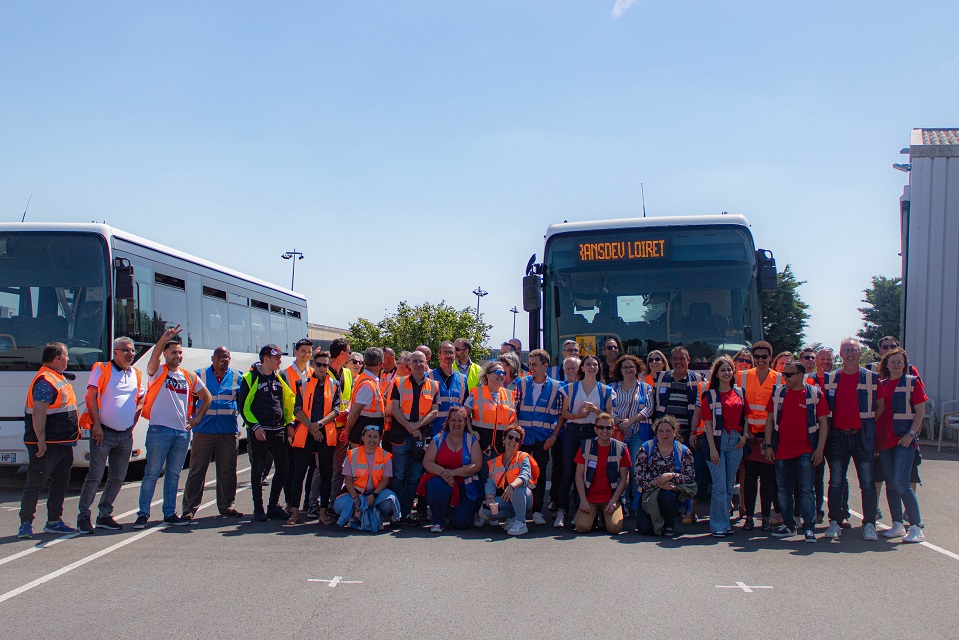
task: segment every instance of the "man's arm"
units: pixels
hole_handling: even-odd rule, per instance
[[[98,387],[94,386],[88,386],[85,396],[86,407],[92,421],[90,437],[91,441],[98,445],[102,444],[103,434],[99,409],[97,401],[99,392]]]
[[[586,468],[585,464],[581,464],[577,463],[575,475],[575,482],[578,493],[580,497],[580,509],[585,511],[589,504],[587,498],[585,486],[585,470]]]
[[[34,401],[34,407],[32,421],[34,431],[37,437],[38,452],[36,456],[41,457],[45,454],[46,449],[45,434],[45,426],[47,411],[49,403],[38,401]]]
[[[824,450],[828,433],[828,421],[826,416],[819,416],[817,420],[819,427],[819,437],[816,449],[813,454],[812,459],[813,465],[817,466],[822,463],[824,456]]]
[[[163,332],[152,350],[150,358],[148,363],[147,372],[150,377],[155,376],[160,367],[160,359],[165,345],[182,331],[181,327],[178,323],[177,327],[169,328]]]
[[[629,475],[629,467],[619,467],[619,480],[612,497],[607,506],[607,512],[612,513],[619,504],[622,495],[629,483],[628,477]]]
[[[206,388],[204,387],[196,391],[196,394],[199,398],[201,402],[199,409],[195,413],[188,421],[188,427],[191,428],[196,426],[202,419],[211,405],[212,401],[212,393]]]

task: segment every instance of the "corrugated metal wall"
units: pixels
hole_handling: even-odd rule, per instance
[[[946,157],[936,156],[937,150],[925,145],[912,147],[908,215],[908,234],[904,239],[907,244],[904,259],[904,327],[903,346],[921,373],[929,396],[935,400],[937,415],[943,402],[959,398],[959,380],[956,375],[959,358],[959,158],[952,155],[957,149],[942,149]]]

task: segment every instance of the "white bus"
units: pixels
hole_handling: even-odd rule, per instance
[[[295,341],[307,335],[307,301],[300,294],[105,225],[58,223],[0,223],[0,465],[25,465],[28,461],[23,439],[25,390],[39,367],[43,345],[54,340],[67,344],[69,352],[68,371],[76,376],[73,384],[81,410],[92,363],[111,360],[113,339],[129,335],[138,349],[134,366],[144,371],[153,345],[167,326],[183,325],[184,367],[193,370],[209,367],[212,350],[224,344],[233,352],[232,367],[243,373],[257,360],[260,346],[274,342],[289,351]],[[146,423],[141,420],[134,431],[133,462],[145,459]],[[74,456],[76,466],[89,466],[88,432],[84,432]]]

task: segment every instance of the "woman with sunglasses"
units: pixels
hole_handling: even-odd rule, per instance
[[[604,413],[612,414],[615,395],[611,387],[599,382],[600,360],[594,355],[588,355],[583,358],[580,364],[579,374],[580,380],[568,384],[564,391],[561,417],[566,420],[563,447],[563,478],[559,490],[558,508],[553,527],[562,528],[565,522],[565,517],[570,505],[570,497],[575,471],[575,459],[581,447],[582,440],[590,438],[594,435],[593,427],[599,414]]]
[[[746,371],[753,367],[753,360],[751,352],[747,349],[743,349],[735,355],[734,360],[736,372]]]
[[[507,374],[505,366],[497,359],[488,363],[481,373],[479,386],[472,389],[464,404],[465,408],[471,413],[473,431],[478,435],[481,451],[488,452],[486,459],[503,451],[502,438],[502,429],[516,421],[516,414],[513,393],[504,385]]]
[[[482,497],[480,481],[476,474],[481,468],[483,460],[478,438],[467,430],[469,420],[467,411],[462,406],[454,405],[450,409],[442,431],[431,441],[426,450],[423,463],[424,472],[420,479],[417,494],[426,498],[433,523],[431,532],[442,533],[448,520],[452,529],[467,529],[471,527]]]
[[[652,390],[650,385],[640,379],[645,370],[642,360],[630,353],[620,357],[614,365],[611,374],[614,380],[613,389],[615,396],[613,418],[629,453],[630,459],[634,459],[639,447],[653,436],[648,415],[652,412]],[[631,475],[631,481],[626,503],[631,509],[635,509],[639,497],[635,477]]]
[[[742,391],[733,385],[735,365],[728,356],[721,356],[714,363],[711,370],[709,388],[701,397],[702,414],[705,422],[705,435],[708,446],[708,458],[707,463],[712,481],[712,490],[710,512],[710,528],[713,536],[720,538],[733,533],[730,523],[729,512],[734,497],[733,489],[746,441],[745,426],[745,403]]]
[[[535,485],[539,475],[539,469],[532,457],[519,449],[525,435],[525,430],[517,425],[509,425],[504,433],[504,452],[488,462],[488,476],[485,486],[486,500],[480,512],[484,520],[499,522],[505,521],[504,527],[508,535],[517,536],[527,533],[526,515],[532,505],[531,487]]]
[[[667,369],[667,363],[665,355],[660,350],[654,350],[647,355],[646,363],[648,372],[643,379],[649,386],[654,387],[657,379],[661,373]]]

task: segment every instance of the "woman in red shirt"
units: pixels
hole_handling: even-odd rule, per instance
[[[735,363],[727,356],[722,356],[715,361],[711,370],[709,388],[701,397],[701,407],[709,456],[707,463],[712,481],[712,490],[710,512],[710,528],[714,537],[721,538],[732,533],[729,516],[736,476],[742,457],[742,450],[746,442],[744,401],[741,389],[733,386]]]
[[[893,527],[883,534],[887,538],[904,537],[904,542],[920,542],[924,540],[918,501],[909,482],[927,400],[922,381],[916,376],[905,374],[909,371],[908,356],[902,348],[895,348],[885,353],[880,365],[880,386],[878,398],[884,401],[884,410],[876,418],[876,447],[886,479],[886,494]],[[907,533],[903,521],[903,506],[911,525]]]

